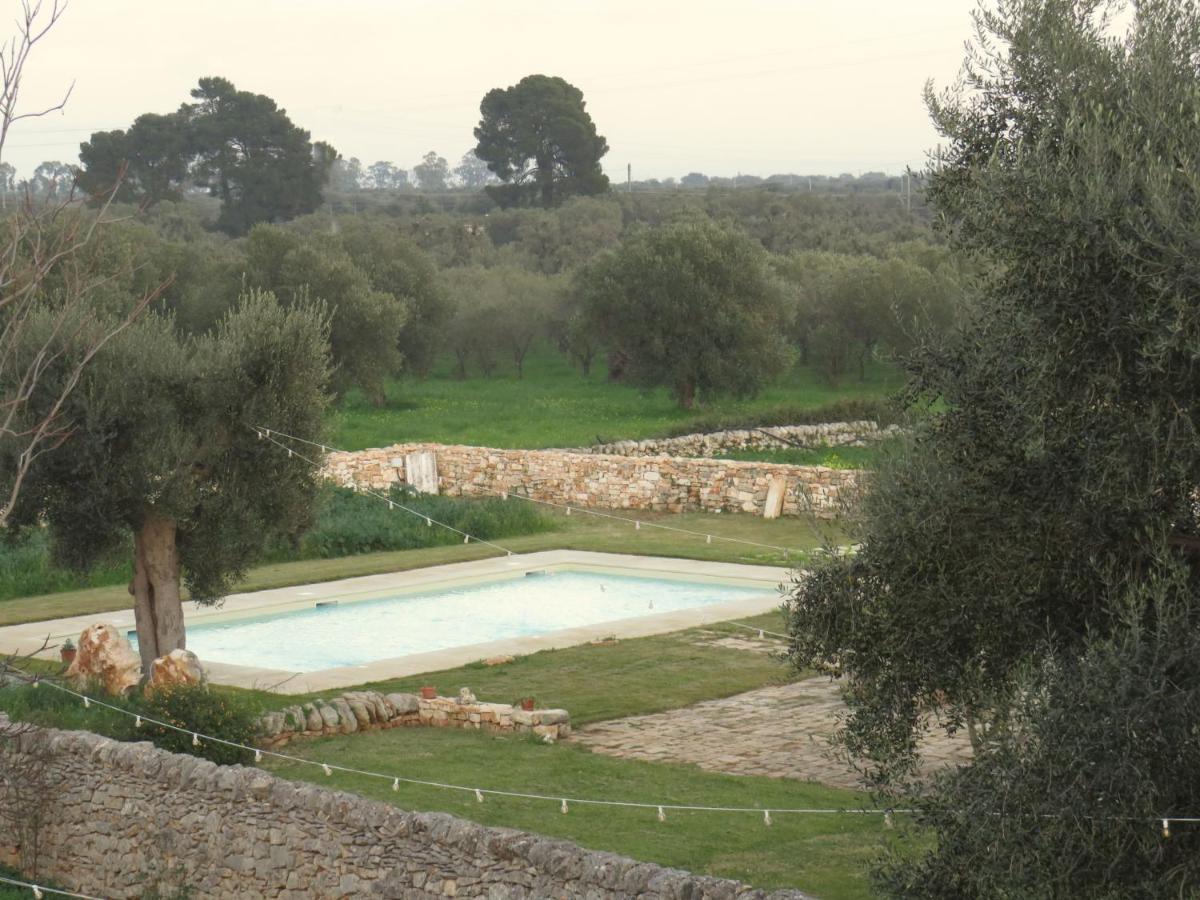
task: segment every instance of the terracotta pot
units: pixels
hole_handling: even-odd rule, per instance
[[[60,656],[63,663],[71,664],[74,660],[78,650],[74,648],[67,649],[65,648],[60,650]]]
[[[437,698],[437,691],[435,686],[422,686],[420,690],[421,699],[431,700]]]
[[[531,711],[535,709],[535,698],[531,697],[527,697],[522,699],[520,703],[522,710]]]

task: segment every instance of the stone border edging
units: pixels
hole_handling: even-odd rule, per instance
[[[450,697],[422,698],[415,694],[399,693],[382,694],[374,691],[355,691],[342,694],[329,700],[320,699],[308,703],[293,705],[265,714],[260,720],[263,736],[259,743],[264,747],[280,747],[297,738],[310,738],[398,727],[445,727],[505,732],[532,733],[552,742],[571,734],[570,717],[566,710],[556,709],[525,710],[506,704],[477,701],[472,697],[469,703]]]

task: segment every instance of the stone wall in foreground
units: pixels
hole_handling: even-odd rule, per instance
[[[841,498],[855,487],[863,472],[822,467],[663,456],[620,456],[556,450],[507,450],[468,446],[427,444],[398,444],[387,448],[331,453],[326,457],[325,475],[341,485],[386,489],[405,480],[405,457],[414,452],[432,452],[436,458],[440,493],[455,495],[490,495],[505,492],[566,505],[627,510],[739,512],[762,514],[771,484],[778,481],[783,489],[782,515],[798,515],[811,511],[819,515],[835,515]]]
[[[738,883],[664,868],[528,833],[482,826],[447,815],[411,813],[351,794],[281,779],[255,768],[224,767],[193,757],[160,751],[147,743],[120,743],[90,733],[38,730],[19,737],[16,753],[49,752],[52,794],[45,806],[46,821],[41,833],[41,877],[82,893],[113,898],[135,898],[154,887],[170,897],[184,885],[197,898],[406,898],[481,897],[490,900],[523,900],[527,898],[687,900],[804,900],[806,895],[792,891],[767,893]],[[0,861],[15,862],[12,836],[0,834]],[[0,802],[8,801],[0,781]],[[659,827],[650,812],[648,827]]]
[[[731,451],[784,449],[796,447],[815,448],[860,447],[896,436],[900,433],[899,426],[893,425],[882,428],[873,420],[855,421],[731,430],[634,441],[630,440],[595,445],[585,452],[629,456],[645,456],[660,455],[694,457],[710,457]]]

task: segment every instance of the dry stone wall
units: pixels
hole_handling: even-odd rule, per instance
[[[582,452],[628,456],[648,456],[661,455],[691,457],[709,457],[735,450],[760,450],[783,449],[797,446],[809,448],[856,446],[860,447],[898,435],[901,431],[895,424],[882,428],[872,420],[769,427],[693,434],[668,438],[621,441],[596,445]]]
[[[835,514],[846,494],[854,489],[864,474],[855,470],[696,458],[619,456],[556,450],[511,450],[427,443],[394,445],[387,448],[328,454],[324,474],[339,484],[385,490],[405,480],[405,458],[410,453],[431,452],[436,456],[440,493],[455,495],[492,495],[505,492],[554,503],[584,507],[675,512],[694,511],[762,513],[772,484],[779,481],[783,488],[782,515],[798,515],[810,512],[826,516]]]
[[[219,766],[195,757],[168,753],[145,743],[120,743],[86,732],[34,730],[17,738],[14,753],[47,755],[51,781],[38,852],[42,877],[83,893],[113,898],[136,898],[153,889],[171,897],[183,887],[196,898],[406,898],[483,897],[489,900],[527,900],[532,898],[678,900],[806,900],[796,891],[763,892],[735,882],[672,870],[524,832],[483,826],[442,814],[411,813],[355,795],[282,779],[255,768]],[[11,835],[0,835],[0,862],[16,862]],[[0,781],[0,803],[7,791]]]
[[[509,704],[481,702],[468,693],[455,698],[438,696],[427,700],[414,694],[359,691],[346,693],[331,699],[291,706],[267,714],[259,721],[263,747],[279,747],[298,737],[315,737],[397,727],[440,727],[505,732],[532,733],[548,741],[569,737],[571,730],[569,713],[561,709],[520,709]]]

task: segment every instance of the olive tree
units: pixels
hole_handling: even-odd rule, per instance
[[[643,387],[667,386],[682,408],[691,408],[697,398],[727,393],[742,397],[753,394],[782,369],[789,357],[782,331],[786,315],[785,291],[772,273],[763,247],[740,231],[705,221],[670,225],[636,234],[580,270],[573,287],[589,319],[610,350],[625,359],[625,378]]]
[[[59,452],[38,458],[12,516],[15,524],[33,526],[44,521],[49,527],[57,561],[82,568],[122,548],[133,557],[132,593],[142,665],[186,644],[181,601],[184,586],[198,603],[216,603],[259,554],[270,536],[291,533],[309,523],[317,482],[310,465],[257,436],[255,424],[304,435],[319,434],[327,401],[329,320],[321,305],[280,305],[270,293],[252,293],[244,296],[211,333],[199,336],[183,335],[168,315],[149,314],[108,342],[69,397],[71,417],[80,424]],[[56,387],[49,383],[35,400],[52,403]]]
[[[1200,876],[1200,831],[1185,825],[1163,841],[1157,819],[1200,807],[1200,745],[1195,728],[1200,669],[1195,637],[1200,621],[1200,519],[1196,499],[1200,476],[1200,307],[1197,303],[1200,184],[1200,14],[1179,0],[1147,0],[1135,6],[1127,35],[1115,35],[1101,0],[1014,0],[976,14],[980,34],[958,90],[927,96],[935,124],[951,142],[942,166],[929,172],[929,196],[959,251],[973,256],[982,270],[969,317],[938,344],[913,356],[908,398],[926,414],[913,425],[912,447],[878,471],[865,498],[855,556],[825,561],[790,597],[792,656],[797,665],[829,664],[845,675],[850,713],[842,739],[874,774],[925,812],[935,839],[885,871],[885,884],[894,895],[940,897],[1177,896],[1191,893]],[[917,741],[933,711],[974,738],[976,761],[931,785],[912,782]]]

